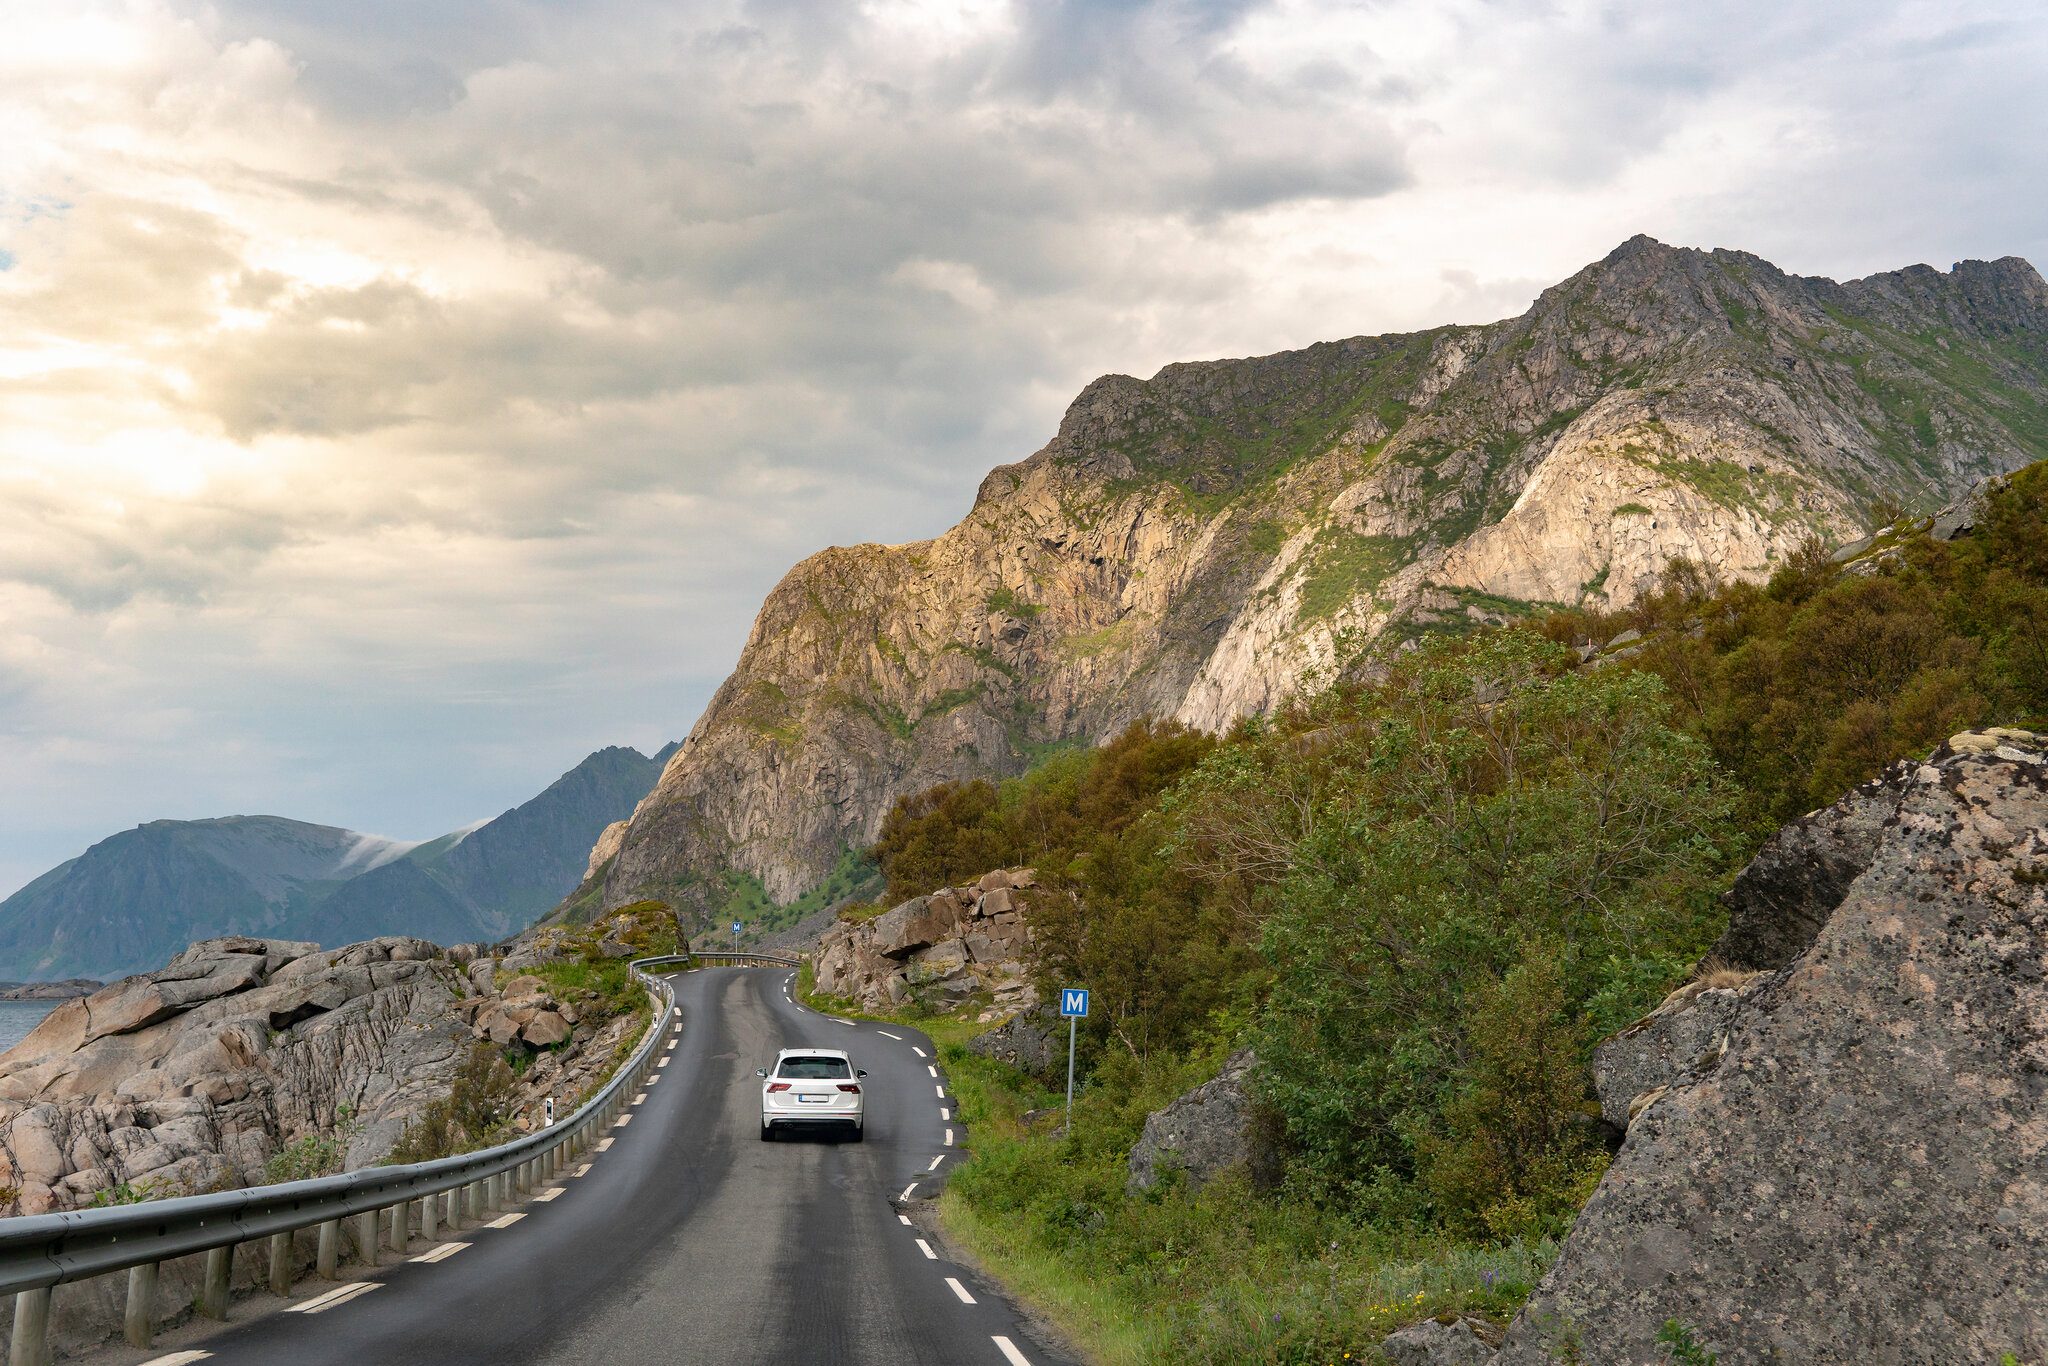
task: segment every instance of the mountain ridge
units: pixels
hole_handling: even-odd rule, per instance
[[[398,932],[453,942],[496,939],[522,928],[577,884],[590,845],[604,826],[628,812],[650,788],[673,744],[651,759],[628,747],[610,746],[586,757],[534,797],[484,822],[427,841],[400,841],[268,814],[150,821],[106,838],[0,901],[0,976],[35,979],[77,976],[109,979],[154,966],[195,940],[232,934],[311,940],[330,946]]]
[[[649,895],[707,914],[746,876],[786,902],[872,835],[892,799],[948,779],[1016,773],[1056,746],[1092,742],[1147,714],[1217,729],[1353,664],[1361,650],[1567,602],[1625,606],[1680,557],[1728,577],[1757,578],[1808,538],[1846,539],[1884,507],[1931,508],[1982,478],[2048,454],[2048,283],[2023,259],[1910,267],[1846,282],[1791,275],[1747,252],[1674,248],[1639,235],[1542,294],[1524,314],[1498,323],[1328,342],[1263,357],[1169,364],[1148,380],[1109,374],[1086,385],[1038,453],[992,469],[960,523],[925,542],[828,548],[798,564],[768,596],[735,669],[575,900],[610,907]]]

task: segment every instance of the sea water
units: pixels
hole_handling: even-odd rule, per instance
[[[0,1001],[0,1053],[16,1045],[62,1001]]]

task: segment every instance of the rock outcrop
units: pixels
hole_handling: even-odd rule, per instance
[[[309,1136],[331,1146],[330,1164],[340,1169],[370,1165],[388,1153],[409,1122],[448,1092],[459,1064],[479,1040],[536,1054],[522,1077],[524,1109],[537,1114],[541,1096],[572,1097],[609,1064],[628,1016],[575,1033],[582,1001],[557,1001],[536,977],[512,977],[501,992],[480,992],[457,955],[422,940],[392,936],[329,950],[308,943],[231,936],[194,944],[162,969],[63,1003],[0,1061],[0,1213],[33,1214],[119,1199],[189,1194],[262,1182],[270,1158]]]
[[[887,1010],[915,1002],[930,1008],[950,1008],[978,995],[989,997],[988,1020],[1029,1007],[1035,998],[1024,959],[1030,936],[1022,897],[1037,883],[1030,869],[1011,869],[985,874],[975,885],[944,889],[903,903],[868,920],[842,920],[822,935],[813,959],[815,989],[823,995],[851,999],[864,1009]]]
[[[1486,1366],[1495,1359],[1495,1349],[1488,1344],[1472,1319],[1453,1318],[1448,1320],[1427,1319],[1399,1330],[1382,1341],[1380,1351],[1389,1366]]]
[[[1067,1048],[1067,1027],[1049,1005],[1022,1010],[1000,1024],[969,1039],[965,1045],[969,1052],[1003,1063],[1049,1083],[1064,1076]]]
[[[737,666],[622,834],[595,856],[575,904],[615,906],[653,895],[700,914],[727,896],[730,874],[753,875],[782,902],[816,884],[846,848],[871,843],[892,800],[943,780],[1020,772],[1053,744],[1099,741],[1144,715],[1216,728],[1347,666],[1357,645],[1469,621],[1507,619],[1553,601],[1622,607],[1681,555],[1727,577],[1758,577],[1808,536],[1854,537],[1881,500],[1929,510],[1988,476],[2036,460],[2048,394],[2048,286],[2025,261],[1965,262],[1946,274],[1920,267],[1846,283],[1790,276],[1743,252],[1679,250],[1639,237],[1544,294],[1524,316],[1498,324],[1332,342],[1274,356],[1169,366],[1147,381],[1109,375],[1087,386],[1042,451],[990,473],[963,521],[929,542],[830,549],[795,567],[765,602]]]
[[[1218,1076],[1196,1087],[1148,1116],[1142,1134],[1128,1157],[1128,1186],[1134,1190],[1150,1189],[1171,1171],[1180,1172],[1191,1186],[1199,1186],[1226,1170],[1241,1168],[1251,1172],[1261,1165],[1257,1112],[1250,1085],[1257,1065],[1255,1052],[1245,1048],[1227,1059]]]
[[[1905,764],[1775,839],[1737,895],[1738,923],[1766,960],[1797,944],[1789,963],[1733,992],[1699,990],[1665,1015],[1704,1015],[1672,1051],[1676,1066],[1637,1110],[1620,1151],[1507,1339],[1499,1366],[1537,1366],[1571,1340],[1581,1361],[1659,1362],[1658,1330],[1674,1319],[1723,1363],[1855,1363],[1859,1365],[2048,1359],[2048,826],[2048,737],[2002,730],[1958,735],[1925,763]],[[1691,1044],[1711,1033],[1715,1044],[1687,1059]],[[1655,1078],[1645,1069],[1614,1094]]]

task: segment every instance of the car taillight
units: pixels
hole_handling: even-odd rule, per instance
[[[858,1084],[847,1083],[843,1083],[838,1085],[837,1089],[841,1092],[859,1094],[861,1089]]]
[[[788,1091],[792,1088],[788,1082],[771,1082],[767,1088],[767,1092],[771,1094]]]

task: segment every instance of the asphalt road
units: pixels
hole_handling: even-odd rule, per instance
[[[211,1356],[164,1355],[166,1361],[354,1366],[446,1366],[451,1363],[629,1366],[636,1363],[886,1366],[1049,1366],[1069,1360],[1036,1340],[999,1291],[948,1260],[899,1209],[907,1187],[929,1188],[965,1140],[928,1040],[911,1029],[833,1021],[789,1000],[789,970],[720,968],[677,974],[673,1056],[581,1176],[565,1174],[554,1197],[529,1201],[511,1226],[467,1228],[367,1277],[374,1290],[342,1291],[328,1307],[303,1311],[331,1287],[315,1280],[295,1288],[295,1312],[274,1312],[185,1345]],[[842,1047],[867,1071],[865,1142],[819,1136],[760,1142],[757,1068],[784,1046]],[[417,1260],[454,1244],[468,1245],[430,1262]]]

